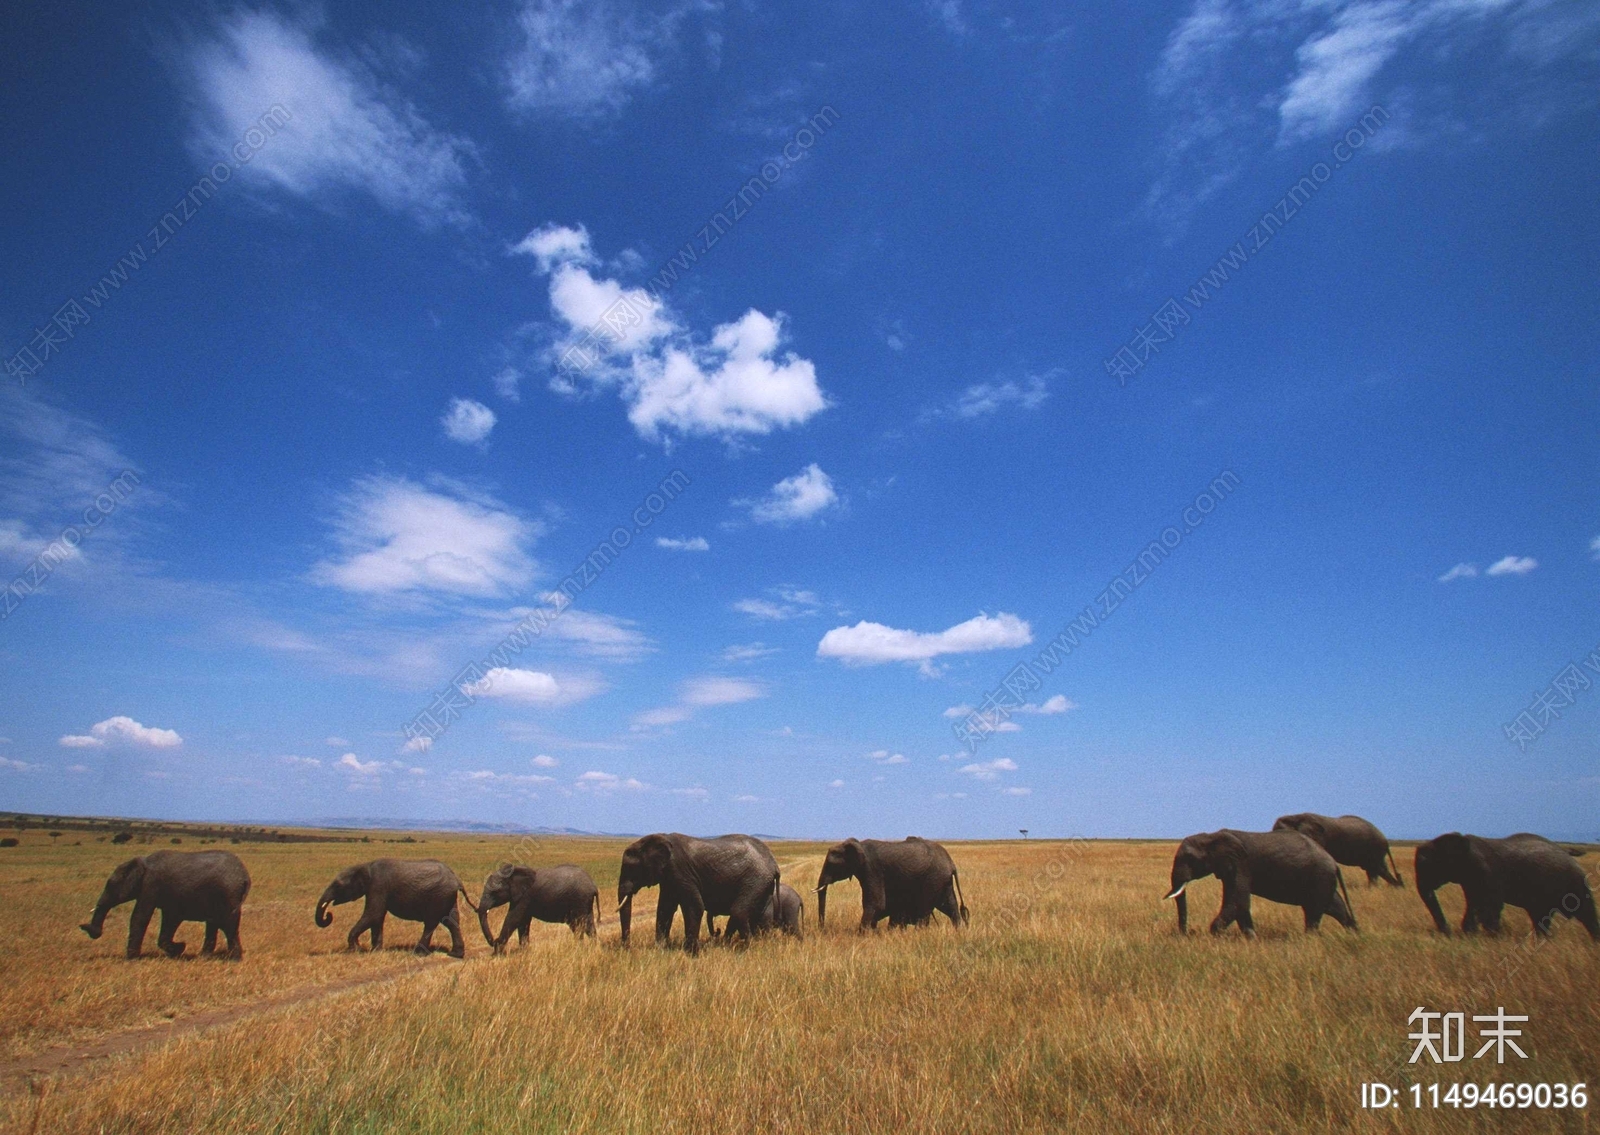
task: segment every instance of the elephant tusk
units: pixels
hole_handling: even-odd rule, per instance
[[[1188,884],[1186,883],[1178,887],[1165,896],[1166,900],[1174,899],[1182,895]]]

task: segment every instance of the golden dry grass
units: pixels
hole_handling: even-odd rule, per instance
[[[402,849],[311,844],[238,847],[256,880],[244,921],[245,961],[121,961],[123,914],[95,944],[74,929],[122,848],[45,846],[36,835],[0,856],[0,888],[21,915],[0,986],[0,1040],[10,1058],[204,1008],[248,1005],[285,990],[388,967],[406,976],[212,1029],[31,1088],[12,1080],[0,1116],[9,1129],[49,1131],[700,1131],[728,1127],[792,1132],[910,1132],[1463,1130],[1510,1123],[1531,1130],[1587,1130],[1587,1113],[1360,1112],[1360,1083],[1505,1079],[1600,1084],[1600,1017],[1594,1002],[1600,950],[1572,923],[1534,950],[1519,911],[1500,940],[1438,939],[1413,891],[1351,887],[1363,933],[1303,934],[1298,910],[1256,903],[1259,939],[1174,937],[1172,904],[1161,901],[1173,843],[952,843],[974,924],[857,936],[855,885],[835,887],[826,934],[809,921],[804,943],[772,938],[747,949],[710,948],[698,960],[648,946],[653,891],[641,896],[634,949],[621,951],[609,903],[599,943],[574,940],[564,928],[537,924],[530,948],[492,959],[472,926],[466,962],[340,952],[355,907],[340,908],[334,929],[316,931],[309,915],[317,891],[342,863]],[[1408,1067],[1407,1015],[1417,1006],[1485,1013],[1500,1005],[1529,1016],[1524,1045],[1532,1057],[1502,1071],[1488,1061]],[[512,840],[429,835],[403,854],[445,858],[476,893],[484,873],[512,852]],[[545,840],[534,861],[583,863],[606,893],[614,888],[620,841]],[[821,845],[775,845],[790,882],[814,880]],[[1193,920],[1203,927],[1215,910],[1220,888],[1209,880],[1191,887]],[[388,942],[409,947],[416,924],[390,922]]]

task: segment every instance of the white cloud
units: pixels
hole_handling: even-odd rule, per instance
[[[1020,383],[1014,380],[970,385],[957,397],[942,407],[927,413],[925,417],[951,417],[968,420],[991,415],[1010,405],[1025,410],[1035,410],[1049,398],[1049,392],[1045,377],[1031,376]]]
[[[695,707],[705,707],[739,703],[765,697],[766,690],[761,684],[745,679],[708,676],[692,679],[684,683],[680,699],[684,704]]]
[[[693,552],[706,552],[710,550],[710,545],[704,537],[697,536],[688,538],[658,537],[655,542],[658,547],[670,550]]]
[[[592,770],[583,773],[576,780],[575,787],[581,791],[590,791],[598,793],[610,793],[620,791],[642,791],[647,789],[648,785],[633,778],[624,778],[608,772]]]
[[[541,273],[551,273],[559,265],[569,263],[582,265],[595,263],[587,230],[582,224],[572,227],[551,223],[529,232],[520,242],[511,247],[510,252],[534,256]]]
[[[429,751],[433,744],[433,738],[424,734],[418,734],[405,742],[401,747],[400,752],[405,753],[417,753]]]
[[[688,720],[700,709],[741,703],[765,697],[768,690],[763,684],[745,679],[708,675],[687,680],[680,687],[677,704],[648,710],[635,716],[632,727],[636,731],[668,726]]]
[[[958,772],[982,781],[991,781],[997,779],[1001,772],[1017,771],[1018,767],[1014,761],[1006,758],[1000,758],[987,762],[971,763],[959,768]]]
[[[777,483],[767,496],[756,502],[748,502],[752,519],[760,523],[783,524],[809,519],[826,509],[837,505],[839,499],[831,478],[813,462],[800,472]]]
[[[7,769],[19,772],[26,772],[35,770],[42,766],[18,760],[2,757],[0,757],[0,769]]]
[[[1537,561],[1531,557],[1519,557],[1515,555],[1508,555],[1489,566],[1485,571],[1485,575],[1492,577],[1504,575],[1525,575],[1536,569],[1538,565]]]
[[[1017,796],[1027,796],[1031,794],[1031,788],[1025,787],[1007,787],[1000,790],[1002,794]]]
[[[460,198],[474,150],[467,140],[437,130],[363,63],[316,48],[306,28],[273,13],[242,10],[222,21],[214,36],[194,44],[187,57],[195,95],[195,122],[189,147],[203,166],[235,157],[235,145],[260,143],[247,160],[239,162],[235,176],[305,198],[351,189],[368,194],[387,210],[412,216],[424,224],[466,221]],[[274,123],[269,135],[262,117],[279,106],[292,116]]]
[[[696,787],[678,788],[669,790],[671,794],[683,796],[697,800],[705,800],[709,798],[710,792],[703,787],[695,786]]]
[[[352,743],[347,739],[337,735],[331,735],[324,739],[324,744],[330,747],[348,749],[352,747]]]
[[[838,659],[847,665],[873,665],[891,662],[915,662],[924,664],[941,655],[978,652],[1022,646],[1032,641],[1030,624],[1011,614],[1001,612],[993,617],[983,614],[940,632],[928,633],[897,629],[878,623],[863,621],[852,627],[836,627],[824,635],[817,649],[818,657]]]
[[[452,399],[447,410],[440,420],[447,437],[462,444],[480,444],[486,440],[496,423],[496,415],[489,407],[474,400],[458,397]]]
[[[722,655],[723,661],[734,662],[745,662],[752,661],[778,653],[779,648],[769,647],[759,642],[753,643],[731,645],[724,649]]]
[[[1041,704],[1027,703],[1011,711],[1017,713],[1044,715],[1060,715],[1078,707],[1073,701],[1058,693]]]
[[[1333,15],[1332,26],[1302,43],[1296,52],[1299,70],[1285,89],[1278,109],[1283,137],[1294,139],[1309,137],[1346,127],[1348,121],[1372,105],[1367,92],[1373,78],[1427,18],[1427,10],[1439,6],[1391,0],[1351,3]]]
[[[846,786],[846,782],[842,779],[836,779],[828,783],[828,787],[831,789],[841,789]]]
[[[322,764],[321,760],[317,758],[309,758],[292,755],[288,755],[280,758],[283,763],[296,767],[313,768],[320,768]]]
[[[1477,566],[1471,563],[1458,563],[1438,578],[1438,582],[1445,583],[1464,578],[1473,578],[1479,575]]]
[[[625,5],[611,0],[523,0],[518,15],[520,38],[506,62],[504,73],[508,105],[515,111],[526,115],[595,118],[619,112],[635,94],[654,85],[662,57],[671,49],[677,26],[693,5],[675,4],[656,14],[636,4]]]
[[[732,797],[733,802],[746,803],[753,803],[761,801],[758,796],[747,794],[740,794]]]
[[[962,14],[960,0],[926,0],[926,8],[951,35],[959,37],[967,35],[968,29]]]
[[[174,730],[145,726],[130,717],[118,715],[100,722],[91,727],[90,735],[73,735],[63,736],[58,743],[64,747],[75,748],[101,747],[113,741],[125,741],[130,744],[151,748],[173,748],[182,745],[182,737]]]
[[[782,602],[767,599],[753,598],[741,599],[732,604],[733,609],[755,618],[770,621],[784,621],[795,618],[812,616],[820,612],[821,602],[814,592],[785,586],[773,589],[769,592]]]
[[[637,432],[649,441],[668,440],[667,435],[733,437],[743,434],[764,434],[803,423],[828,407],[811,362],[783,350],[784,318],[751,309],[735,321],[715,326],[707,343],[696,343],[656,293],[593,274],[594,259],[583,227],[546,226],[533,232],[510,251],[533,256],[548,278],[551,311],[566,328],[553,350],[558,359],[571,347],[583,345],[585,366],[559,369],[550,385],[561,394],[577,395],[581,388],[618,391]]]
[[[531,762],[535,767],[544,768],[554,768],[559,766],[559,760],[544,754],[540,754],[531,758]]]
[[[881,749],[867,753],[865,758],[881,765],[900,765],[910,763],[908,758],[902,754]]]
[[[1600,561],[1600,536],[1596,536],[1591,541],[1589,547],[1593,558]]]
[[[402,477],[372,476],[359,479],[340,500],[332,528],[338,554],[315,565],[309,576],[314,582],[358,593],[436,592],[464,596],[495,596],[526,586],[536,568],[527,551],[541,531],[539,525],[518,516],[500,502],[459,485],[441,481],[432,490]]]
[[[337,763],[338,767],[348,769],[357,774],[364,776],[376,776],[382,769],[382,763],[376,760],[363,763],[355,753],[344,753]]]
[[[471,697],[502,700],[518,704],[548,706],[568,705],[595,695],[605,687],[598,680],[588,677],[568,676],[560,679],[548,672],[514,668],[497,667],[491,669],[479,680],[462,685],[462,691]]]
[[[74,764],[67,767],[66,771],[75,774],[84,774],[91,771],[88,766],[81,764]],[[22,762],[12,762],[19,765]]]
[[[493,376],[491,380],[498,395],[502,398],[513,403],[519,403],[521,399],[519,386],[521,375],[516,368],[508,366],[503,368]]]
[[[480,785],[529,786],[555,782],[553,777],[536,774],[522,774],[499,772],[491,770],[474,770],[456,774],[461,778]],[[412,770],[419,772],[424,770]]]

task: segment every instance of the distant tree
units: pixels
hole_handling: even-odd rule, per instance
[[[184,841],[178,837],[173,837],[170,842],[173,844],[180,844]]]
[[[19,846],[19,840],[14,837],[5,837],[0,839],[0,848],[7,848]]]
[[[63,834],[62,832],[57,830],[53,830],[48,833],[52,840],[57,839]]]

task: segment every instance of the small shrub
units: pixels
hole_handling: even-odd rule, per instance
[[[118,845],[130,842],[133,838],[132,832],[126,830],[116,834],[112,839],[112,843]]]
[[[19,840],[14,837],[5,837],[0,839],[0,848],[7,848],[19,846]]]

